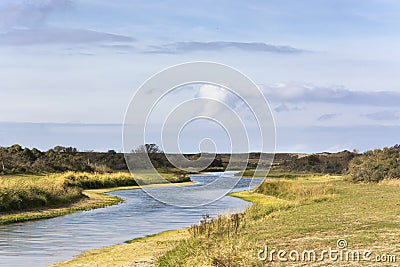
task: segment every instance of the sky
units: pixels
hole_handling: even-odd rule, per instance
[[[400,2],[396,0],[338,0],[196,1],[192,2],[172,1],[43,0],[2,0],[0,4],[0,145],[7,146],[16,143],[45,150],[58,145],[74,146],[82,150],[122,150],[122,126],[126,110],[132,97],[143,82],[156,73],[170,66],[191,61],[213,61],[232,66],[252,79],[259,87],[270,104],[276,127],[276,151],[281,152],[307,152],[336,151],[357,149],[363,151],[399,143],[400,123],[400,19]],[[182,150],[186,152],[197,152],[199,137],[183,139]],[[228,150],[224,134],[217,134],[222,129],[216,129],[215,143],[221,143],[220,152]],[[222,101],[230,101],[216,89],[208,94],[217,94]],[[189,137],[200,131],[187,131]],[[197,96],[201,89],[190,89]],[[257,150],[257,146],[253,144],[250,149]],[[207,126],[193,125],[198,128]]]

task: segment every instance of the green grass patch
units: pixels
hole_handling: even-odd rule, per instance
[[[257,252],[267,245],[271,249],[284,249],[288,251],[295,249],[300,251],[311,249],[321,251],[330,247],[336,248],[336,241],[341,238],[347,239],[349,249],[368,249],[373,251],[373,255],[384,254],[400,255],[400,246],[398,242],[400,231],[398,224],[400,209],[400,198],[398,183],[393,181],[377,184],[356,184],[344,181],[339,176],[313,176],[277,181],[265,181],[256,192],[238,192],[231,195],[253,202],[253,205],[237,217],[229,216],[221,217],[192,227],[190,238],[183,240],[174,248],[158,259],[158,266],[287,266],[283,263],[278,261],[270,262],[263,262],[257,259]],[[306,262],[306,266],[330,266],[336,264],[327,260],[322,262]]]
[[[315,173],[297,172],[284,170],[280,168],[272,167],[270,170],[266,170],[262,169],[258,170],[252,169],[248,169],[244,171],[236,173],[235,176],[240,177],[245,177],[249,178],[256,177],[264,177],[278,179],[293,179],[303,177],[316,176],[320,176],[323,174]]]
[[[300,202],[311,201],[316,201],[325,200],[328,198],[333,196],[334,192],[333,186],[325,183],[315,184],[317,183],[309,183],[305,182],[301,183],[295,180],[282,179],[282,180],[271,181],[267,181],[260,185],[256,190],[256,192],[261,194],[273,196],[278,198],[283,199]]]

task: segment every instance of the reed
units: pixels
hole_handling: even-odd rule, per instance
[[[43,177],[31,177],[33,178],[26,177],[20,178],[16,177],[4,178],[0,178],[0,212],[5,212],[18,211],[38,208],[59,206],[75,202],[83,197],[81,188],[67,186],[63,177],[58,176],[45,176]]]
[[[104,174],[100,173],[73,172],[72,172],[67,172],[60,176],[65,180],[66,186],[71,187],[78,187],[84,189],[92,189],[107,188],[123,186],[131,186],[138,185],[134,177],[129,173],[120,172],[116,173],[108,173]]]

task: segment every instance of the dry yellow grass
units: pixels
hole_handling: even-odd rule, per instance
[[[0,224],[6,224],[25,221],[51,218],[83,210],[87,210],[109,206],[117,203],[122,200],[116,197],[103,194],[112,191],[137,189],[142,188],[139,186],[124,186],[122,187],[116,187],[100,189],[91,189],[83,190],[82,194],[87,196],[75,202],[63,205],[60,207],[49,207],[37,208],[26,211],[19,211],[0,214]],[[29,188],[30,185],[41,186],[45,188],[53,189],[55,185],[63,184],[66,176],[70,175],[72,173],[67,173],[65,174],[53,174],[46,176],[22,176],[15,180],[14,177],[6,177],[11,181],[3,180],[2,183],[6,184],[12,188]],[[143,186],[142,187],[152,187],[171,186],[170,182],[163,184],[155,184]],[[114,174],[111,174],[111,177],[116,178],[121,176],[126,177],[131,174],[125,173],[118,173]],[[182,186],[192,184],[194,182],[181,182],[174,185]],[[93,174],[88,176],[94,179],[99,177],[103,179],[100,174]],[[107,173],[102,176],[108,175]],[[59,191],[55,191],[56,194]]]
[[[397,186],[400,187],[400,179],[386,179],[382,180],[380,183],[379,181],[379,185],[393,186]]]

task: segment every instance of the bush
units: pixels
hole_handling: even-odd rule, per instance
[[[301,157],[295,159],[285,160],[281,166],[285,169],[289,171],[318,173],[337,174],[341,174],[345,172],[348,167],[350,160],[357,156],[357,153],[351,152],[346,150],[341,152],[335,153],[328,153],[314,154]]]
[[[394,148],[385,148],[366,152],[362,155],[353,159],[350,163],[346,176],[348,179],[354,182],[378,182],[384,179],[400,179],[400,154],[398,149]]]

